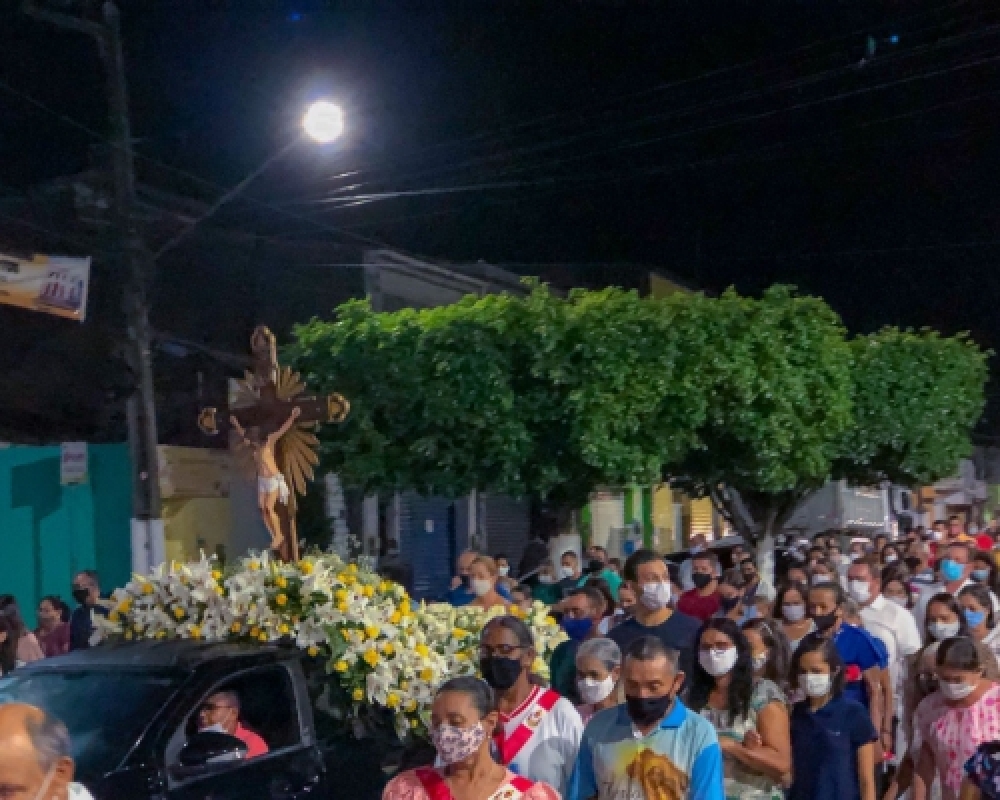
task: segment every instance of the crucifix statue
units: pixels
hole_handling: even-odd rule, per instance
[[[237,395],[231,404],[228,426],[235,432],[237,450],[252,455],[260,511],[271,538],[271,548],[285,561],[297,560],[299,556],[295,522],[296,496],[305,494],[307,481],[313,478],[313,469],[319,460],[316,450],[319,442],[313,431],[321,424],[344,421],[349,411],[348,401],[338,393],[322,397],[302,396],[306,388],[298,374],[278,363],[275,337],[267,327],[258,326],[250,339],[254,365],[237,384]],[[199,426],[205,434],[216,435],[221,431],[216,408],[205,408],[199,416]]]

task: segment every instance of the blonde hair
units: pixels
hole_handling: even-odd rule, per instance
[[[470,568],[478,564],[484,566],[492,577],[498,577],[498,568],[495,560],[489,556],[479,555],[470,563]]]

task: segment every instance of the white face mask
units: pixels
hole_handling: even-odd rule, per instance
[[[607,635],[610,629],[611,621],[609,617],[604,617],[598,625],[598,632],[603,636]]]
[[[500,577],[507,577],[509,574],[509,566],[502,566],[498,568],[498,573]]]
[[[928,631],[933,638],[939,641],[956,636],[960,629],[960,622],[956,621],[951,623],[932,622],[928,624]]]
[[[471,581],[471,587],[473,592],[477,597],[481,597],[489,593],[493,588],[493,582],[489,580],[474,580]]]
[[[540,584],[548,585],[554,583],[554,578],[550,575],[544,574],[538,576],[538,580]]]
[[[859,580],[850,580],[848,586],[850,595],[857,603],[864,604],[868,602],[871,597],[871,593],[869,585],[867,581]]]
[[[640,601],[647,609],[654,610],[659,610],[666,607],[669,603],[671,595],[670,583],[666,582],[644,584]]]
[[[560,574],[562,578],[570,578],[574,575],[574,570],[569,566],[564,565],[560,567]]]
[[[786,621],[791,622],[798,622],[805,618],[805,605],[801,604],[787,604],[782,606],[782,613]]]
[[[832,578],[829,576],[821,574],[816,574],[811,577],[811,585],[818,585],[822,583],[827,583],[832,581]]]
[[[810,697],[822,697],[829,693],[833,677],[829,674],[816,674],[804,673],[799,675],[799,688],[803,691]]]
[[[599,703],[606,699],[611,693],[615,686],[615,682],[612,676],[610,675],[602,681],[598,681],[588,678],[578,680],[577,686],[581,699],[585,704],[592,705]]]
[[[699,663],[706,672],[713,677],[719,677],[726,674],[731,671],[738,657],[738,653],[736,647],[731,647],[724,650],[711,649],[707,651],[699,651]]]
[[[969,696],[976,688],[976,684],[954,683],[939,681],[939,689],[942,695],[949,700],[962,700]]]
[[[199,729],[199,733],[220,733],[227,734],[228,732],[225,728],[221,723],[216,723]]]
[[[766,667],[768,658],[768,652],[765,651],[759,655],[753,656],[753,669],[758,672],[762,670]]]
[[[898,560],[898,556],[894,554],[887,554],[885,558],[885,563],[887,564],[895,562]]]
[[[886,596],[886,599],[896,604],[901,607],[906,608],[908,604],[907,599],[902,597],[896,596]]]

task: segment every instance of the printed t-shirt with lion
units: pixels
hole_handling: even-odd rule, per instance
[[[585,731],[567,800],[587,800],[596,796],[599,800],[724,800],[722,755],[715,730],[710,722],[686,708],[678,698],[669,714],[646,737],[635,728],[624,705],[600,712],[590,722]]]
[[[569,779],[576,761],[583,729],[583,723],[576,709],[567,699],[560,697],[550,704],[543,701],[556,693],[537,686],[524,703],[508,715],[501,714],[500,721],[502,733],[498,731],[500,741],[506,743],[510,753],[498,753],[500,761],[512,771],[533,781],[547,783],[564,797]],[[524,740],[519,731],[523,724],[531,736]],[[551,705],[548,711],[545,705]]]

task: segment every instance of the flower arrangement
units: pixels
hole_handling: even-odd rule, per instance
[[[106,624],[111,633],[128,638],[183,638],[216,641],[280,642],[293,641],[312,658],[322,660],[357,712],[367,703],[393,711],[399,735],[426,729],[434,688],[450,677],[475,673],[480,632],[488,619],[509,612],[523,617],[534,633],[539,656],[533,669],[545,678],[550,653],[566,637],[540,602],[525,612],[499,607],[488,612],[473,607],[455,608],[446,604],[414,604],[402,586],[384,579],[363,564],[348,563],[332,553],[312,553],[295,563],[280,562],[265,555],[247,557],[223,570],[216,560],[204,557],[199,562],[162,564],[146,576],[138,576],[112,595],[113,604]]]

